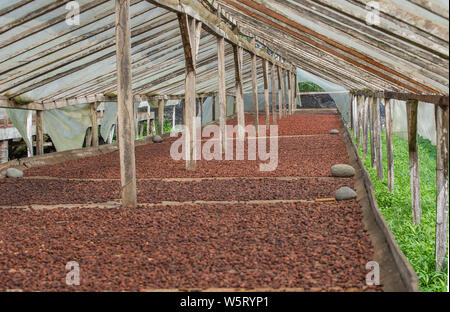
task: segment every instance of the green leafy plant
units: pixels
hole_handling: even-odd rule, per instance
[[[361,148],[359,150],[360,155],[374,185],[375,196],[380,210],[393,233],[399,246],[417,273],[419,280],[420,290],[426,292],[442,292],[447,291],[448,270],[440,271],[435,271],[435,233],[436,211],[436,148],[427,140],[419,136],[418,140],[422,217],[421,223],[417,226],[413,225],[412,216],[410,183],[408,141],[393,135],[394,157],[394,189],[393,193],[388,192],[386,149],[386,135],[384,131],[382,135],[383,147],[383,158],[384,180],[377,180],[377,169],[371,168],[370,151],[370,134],[368,146],[368,155],[365,159]]]
[[[316,84],[312,82],[300,82],[298,83],[299,91],[302,92],[324,92],[325,90],[323,88]]]

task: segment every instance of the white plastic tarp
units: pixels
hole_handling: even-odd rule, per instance
[[[58,152],[68,150],[82,148],[86,133],[87,128],[91,126],[90,108],[90,104],[81,104],[77,105],[51,110],[44,111],[43,117],[44,121],[44,126],[55,147]]]

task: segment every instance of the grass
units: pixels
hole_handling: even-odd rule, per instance
[[[383,157],[384,179],[379,181],[377,177],[376,169],[371,168],[370,151],[370,140],[369,140],[367,157],[364,158],[362,149],[358,148],[360,155],[374,185],[375,196],[379,207],[386,221],[390,227],[401,249],[417,273],[419,280],[420,291],[427,292],[447,292],[448,268],[441,272],[435,271],[435,232],[436,210],[436,148],[427,140],[419,136],[418,140],[422,217],[419,227],[413,224],[412,217],[409,164],[408,141],[393,135],[394,157],[394,193],[388,192],[386,150],[386,136],[384,131],[382,135],[383,145]]]
[[[169,133],[172,131],[172,125],[169,121],[165,120],[164,121],[164,134]],[[144,131],[144,136],[138,136],[138,141],[147,137],[146,128],[147,130],[147,121],[143,121],[144,125],[143,126],[145,130]],[[159,133],[158,124],[157,119],[155,119],[155,133]],[[116,134],[114,134],[112,142],[114,143],[117,142],[116,139]]]

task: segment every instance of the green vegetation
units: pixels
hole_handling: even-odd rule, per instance
[[[384,131],[382,135],[383,143],[383,157],[385,176],[382,181],[378,181],[376,169],[371,168],[370,153],[370,142],[368,146],[368,153],[365,159],[361,148],[359,150],[360,156],[371,177],[373,184],[378,205],[386,221],[390,227],[401,249],[415,270],[418,274],[420,290],[426,292],[442,292],[447,291],[448,270],[441,272],[435,271],[435,232],[436,210],[436,149],[429,140],[418,137],[421,197],[422,215],[421,225],[417,226],[413,224],[412,217],[409,164],[408,141],[393,135],[394,157],[394,193],[388,192],[386,152],[386,136]]]
[[[298,83],[299,91],[302,92],[324,92],[325,90],[323,88],[316,84],[312,82],[300,82]]]
[[[169,133],[172,131],[172,124],[167,120],[165,120],[164,123],[164,134]],[[139,135],[138,140],[144,139],[147,135],[146,131],[147,127],[147,121],[144,121],[143,124],[144,124],[143,126],[145,130],[144,131],[145,136],[140,136]],[[155,129],[156,133],[159,133],[158,124],[158,122],[156,118],[155,121]],[[116,139],[116,134],[114,133],[113,139],[113,143],[117,142]]]

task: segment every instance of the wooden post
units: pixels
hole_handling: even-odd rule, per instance
[[[215,94],[212,98],[212,121],[216,121],[216,107],[217,97]]]
[[[134,124],[134,106],[132,93],[131,60],[131,42],[130,19],[129,8],[130,10],[130,0],[116,0],[115,4],[116,14],[116,21],[115,25],[116,31],[116,53],[117,75],[117,83],[118,89],[117,93],[118,109],[119,143],[121,180],[121,191],[122,205],[128,207],[133,207],[137,206],[136,189],[135,141]]]
[[[265,121],[266,129],[269,129],[270,123],[270,113],[269,92],[269,77],[268,68],[269,64],[267,60],[263,58],[262,62],[263,66],[263,71],[264,89],[265,109]]]
[[[151,115],[151,110],[150,103],[148,103],[147,110],[147,130],[146,128],[147,132],[147,136],[150,136],[151,130],[152,132],[150,123]]]
[[[218,76],[219,84],[218,89],[219,111],[219,121],[221,144],[221,149],[222,153],[226,153],[227,140],[226,135],[226,117],[227,113],[226,100],[226,84],[225,61],[225,57],[224,38],[219,36],[217,40],[218,46]]]
[[[282,71],[282,77],[283,83],[282,90],[283,96],[282,115],[284,118],[287,114],[287,112],[288,98],[287,100],[288,95],[287,76],[287,71],[283,70]]]
[[[85,147],[91,147],[92,145],[91,146],[92,140],[92,129],[93,128],[89,127],[86,132],[85,141]]]
[[[294,77],[294,86],[293,90],[294,98],[293,109],[293,113],[297,110],[298,94],[298,83],[297,72],[293,73]]]
[[[288,94],[288,102],[287,113],[288,115],[292,114],[292,90],[291,81],[292,77],[291,76],[291,72],[289,71],[287,71],[287,76]]]
[[[364,157],[367,157],[368,149],[368,138],[369,118],[369,97],[364,97],[364,105],[363,116],[364,114],[363,121],[363,125],[364,123],[363,130],[363,149]]]
[[[28,157],[32,157],[34,153],[33,152],[33,145],[32,126],[32,111],[30,110],[29,109],[26,121],[26,131],[28,140],[31,145],[30,148],[27,144],[27,153]]]
[[[99,145],[98,127],[97,114],[97,108],[98,103],[92,103],[90,107],[91,111],[91,115],[92,133],[92,146],[94,147],[98,147]]]
[[[176,125],[176,107],[177,106],[173,105],[172,110],[172,129],[174,129]]]
[[[195,114],[196,104],[196,72],[197,58],[199,46],[202,24],[194,19],[183,13],[179,13],[178,15],[180,30],[184,47],[186,68],[185,89],[185,97],[183,115],[185,126],[185,149],[186,169],[192,171],[196,170],[196,143],[197,145],[196,132]]]
[[[3,163],[5,163],[9,161],[9,147],[8,140],[2,140],[4,141],[0,141],[0,164]]]
[[[374,139],[375,148],[376,166],[377,172],[377,176],[378,180],[383,180],[384,176],[383,168],[382,145],[382,138],[381,121],[380,114],[379,99],[378,98],[374,98],[374,103],[375,105],[374,109],[375,113],[374,124],[375,141]]]
[[[272,119],[274,124],[277,124],[276,107],[276,85],[275,81],[276,69],[276,65],[274,64],[272,64],[271,73],[271,81],[272,89],[271,87],[272,95]]]
[[[410,170],[411,197],[412,203],[413,220],[415,225],[419,225],[421,220],[421,210],[420,187],[420,181],[419,170],[418,155],[417,132],[417,120],[418,104],[418,100],[409,100],[406,102],[406,106],[408,125],[408,142],[409,148]]]
[[[284,101],[283,92],[283,78],[281,69],[278,65],[277,67],[278,79],[278,97],[279,101],[278,110],[279,119],[283,118],[282,117]]]
[[[354,118],[355,120],[354,115],[354,111],[353,107],[354,101],[353,103],[354,97],[353,95],[350,95],[350,129],[353,129],[354,131],[354,121],[355,123]]]
[[[355,98],[356,103],[356,107],[357,113],[356,111],[357,126],[355,130],[355,133],[357,142],[357,146],[360,147],[361,145],[361,138],[362,118],[361,109],[362,105],[361,100],[361,96],[356,95]]]
[[[161,137],[164,133],[164,108],[165,100],[161,99],[158,102],[158,132]]]
[[[38,110],[40,111],[36,111],[36,154],[39,155],[43,155],[44,153],[44,139],[43,120],[43,111]]]
[[[256,134],[258,134],[259,118],[259,111],[258,94],[257,73],[257,56],[254,54],[252,54],[252,89],[254,112],[254,123],[256,131]],[[253,41],[252,40],[254,46],[255,43],[253,39]]]
[[[243,48],[235,45],[233,45],[234,58],[235,72],[235,78],[236,100],[235,102],[236,104],[237,122],[239,127],[238,128],[238,139],[243,140],[245,135],[244,128],[245,130],[245,115],[243,97],[242,73],[243,53]]]
[[[446,268],[447,263],[445,262],[447,253],[448,209],[448,192],[449,188],[448,177],[449,157],[448,159],[449,145],[449,106],[443,107],[437,104],[435,108],[436,132],[436,151],[437,155],[436,160],[436,240],[435,256],[436,260],[436,270],[442,270]]]
[[[389,192],[392,192],[394,188],[394,160],[393,153],[392,130],[392,124],[391,99],[385,99],[386,124],[386,140],[387,156],[388,178],[388,188]]]
[[[371,167],[375,169],[376,163],[375,165],[376,154],[376,150],[375,143],[376,139],[375,128],[375,117],[376,113],[375,104],[375,98],[371,96],[370,98],[369,96],[370,114],[370,137],[371,157]]]

